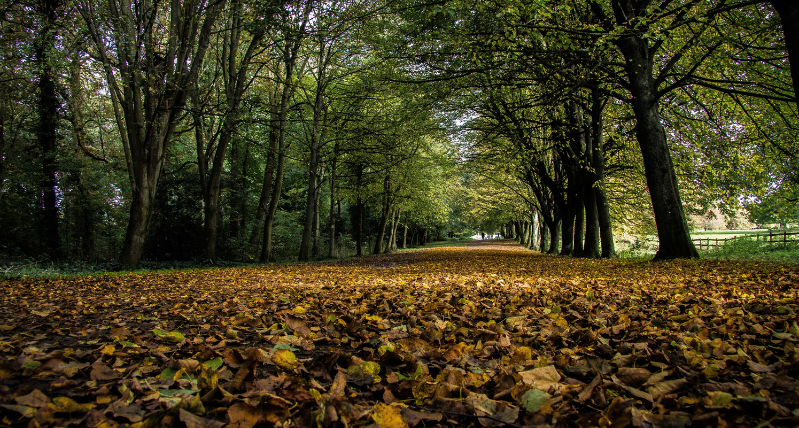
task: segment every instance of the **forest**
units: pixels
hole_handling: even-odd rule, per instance
[[[691,217],[714,211],[730,225],[745,217],[757,224],[789,224],[797,220],[799,131],[796,84],[799,77],[799,5],[789,0],[594,0],[590,1],[506,0],[488,2],[392,0],[194,0],[182,1],[6,0],[0,7],[0,253],[2,260],[113,261],[132,269],[144,261],[193,260],[241,262],[300,261],[383,253],[440,239],[466,238],[478,232],[497,233],[543,252],[591,258],[613,258],[620,236],[657,235],[657,259],[698,257],[689,233],[698,226]]]

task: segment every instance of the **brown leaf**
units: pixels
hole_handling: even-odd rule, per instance
[[[655,400],[651,394],[637,389],[623,384],[614,374],[610,377],[614,384],[615,384],[624,390],[631,395],[637,398],[643,399],[647,401],[653,402]]]
[[[36,389],[30,393],[26,395],[20,397],[16,397],[15,400],[17,404],[30,407],[38,408],[46,406],[51,403],[51,399],[42,392]]]
[[[120,374],[103,363],[98,360],[91,366],[92,370],[90,376],[91,379],[97,381],[105,381],[114,380],[120,378]]]
[[[519,374],[522,378],[522,382],[535,388],[546,392],[551,387],[557,387],[559,381],[562,378],[553,365],[548,366],[542,367],[527,371],[519,372]]]
[[[256,407],[250,405],[245,403],[237,403],[232,406],[227,411],[230,422],[230,428],[253,428],[259,421],[261,414]]]
[[[302,337],[307,337],[311,332],[311,331],[304,321],[300,318],[287,314],[285,318],[287,326],[297,334]]]
[[[637,368],[621,367],[618,371],[616,375],[623,383],[629,386],[637,388],[647,382],[650,376],[652,375],[650,371],[642,368]]]
[[[180,420],[185,424],[187,428],[220,428],[227,424],[223,422],[217,421],[203,418],[199,416],[193,414],[183,409],[179,409],[179,414]]]
[[[585,387],[579,394],[577,400],[581,402],[584,402],[592,397],[593,391],[596,387],[602,383],[601,375],[597,375],[590,384]]]
[[[660,382],[659,382],[649,387],[647,390],[652,396],[655,399],[678,390],[689,383],[685,378]]]
[[[336,375],[332,384],[330,387],[329,392],[330,397],[335,400],[339,400],[344,397],[347,380],[347,374],[343,372],[339,371]]]

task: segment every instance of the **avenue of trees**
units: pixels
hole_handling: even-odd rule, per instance
[[[544,252],[587,257],[615,257],[614,232],[656,233],[660,243],[656,258],[697,257],[690,235],[689,214],[718,210],[729,215],[748,207],[754,221],[784,223],[795,217],[799,189],[799,111],[795,81],[799,80],[799,4],[793,1],[715,0],[526,0],[419,2],[412,0],[184,0],[11,0],[0,5],[0,258],[116,260],[131,268],[146,260],[268,261],[382,253],[440,238],[495,231]]]

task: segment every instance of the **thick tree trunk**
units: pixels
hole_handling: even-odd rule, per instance
[[[61,240],[59,232],[59,216],[57,166],[57,139],[58,115],[58,102],[54,77],[55,60],[51,54],[56,52],[56,35],[55,30],[57,1],[51,0],[44,0],[39,3],[40,8],[39,12],[42,22],[35,40],[35,53],[38,76],[37,86],[39,91],[37,136],[40,152],[42,173],[41,180],[42,209],[40,226],[41,240],[45,245],[45,250],[50,258],[57,259],[61,257]]]
[[[795,0],[770,0],[771,3],[780,17],[790,65],[792,79],[794,88],[795,102],[799,111],[799,1]]]
[[[547,224],[549,231],[549,247],[547,251],[548,254],[558,254],[558,243],[561,239],[560,233],[561,229],[558,221],[554,221]]]
[[[591,258],[600,258],[600,241],[599,218],[596,201],[596,196],[593,188],[596,181],[596,172],[583,168],[581,172],[582,176],[584,204],[585,212],[585,237],[583,250],[580,257]],[[592,131],[590,135],[585,135],[585,142],[586,146],[585,155],[586,161],[588,165],[593,165],[594,149],[594,140],[593,135],[595,131],[594,122],[598,120],[592,112],[591,119]],[[598,94],[595,89],[592,94]]]
[[[600,233],[599,218],[596,201],[596,195],[592,186],[587,183],[584,191],[585,199],[585,236],[584,247],[580,257],[591,258],[599,258],[601,254],[600,249]]]
[[[647,39],[636,36],[626,36],[617,42],[624,57],[634,113],[637,122],[636,135],[642,155],[647,183],[652,203],[659,241],[659,248],[654,259],[697,258],[698,254],[691,239],[680,196],[678,182],[662,123],[658,111],[658,93],[656,83],[652,76],[654,65]]]
[[[143,254],[152,214],[152,207],[155,191],[145,187],[141,187],[133,195],[130,211],[129,220],[124,243],[122,261],[125,266],[132,267],[138,266]]]

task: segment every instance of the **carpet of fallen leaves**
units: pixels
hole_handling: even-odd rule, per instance
[[[581,260],[535,254],[503,241],[485,245],[409,252],[332,263],[99,276],[63,280],[31,279],[0,282],[0,426],[176,427],[335,426],[398,428],[433,426],[623,426],[650,427],[715,426],[799,426],[799,306],[797,302],[799,268],[792,266],[700,260],[662,262]]]

